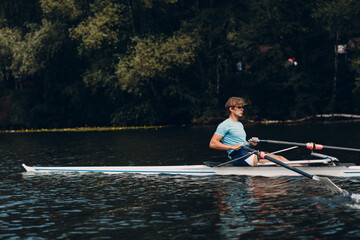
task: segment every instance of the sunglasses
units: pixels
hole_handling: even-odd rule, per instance
[[[234,108],[243,109],[246,107],[244,106],[234,106]]]

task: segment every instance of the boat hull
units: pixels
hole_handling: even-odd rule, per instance
[[[274,177],[279,176],[300,176],[300,174],[281,167],[274,166],[268,167],[264,166],[260,167],[230,167],[226,166],[222,167],[210,167],[206,165],[196,165],[174,166],[116,166],[96,167],[92,166],[88,167],[84,166],[80,167],[42,167],[34,166],[30,167],[23,164],[23,166],[27,172],[46,173],[67,173],[71,172],[86,173],[93,172],[97,173],[116,174],[130,173],[135,174],[170,174],[187,175],[198,176],[221,175],[233,175],[256,176]],[[299,167],[297,168],[312,175],[341,177],[360,177],[360,166],[320,166],[316,167],[310,166],[312,167]]]

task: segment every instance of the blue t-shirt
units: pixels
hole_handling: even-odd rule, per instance
[[[240,142],[246,144],[244,145],[248,145],[246,139],[246,133],[244,129],[243,124],[240,122],[235,122],[229,119],[226,119],[226,120],[219,124],[215,132],[215,134],[217,134],[223,137],[220,141],[224,144],[233,146]],[[228,155],[229,155],[235,150],[227,150]]]

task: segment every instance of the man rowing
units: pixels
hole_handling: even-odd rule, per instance
[[[244,108],[246,104],[243,98],[236,97],[232,97],[228,99],[225,105],[226,110],[229,117],[221,123],[218,126],[214,134],[211,139],[209,144],[210,148],[220,150],[226,150],[229,158],[232,160],[242,158],[238,160],[232,162],[234,166],[255,166],[259,162],[269,162],[266,160],[260,159],[254,154],[244,157],[249,153],[240,147],[244,145],[247,146],[256,146],[259,138],[255,137],[251,138],[251,142],[246,140],[246,133],[240,119],[243,115],[244,111]],[[280,161],[288,161],[287,159],[281,156],[268,154],[270,156]]]

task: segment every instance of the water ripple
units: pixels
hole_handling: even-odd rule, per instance
[[[193,146],[184,146],[173,156],[171,150],[158,154],[150,149],[139,153],[130,146],[143,140],[146,147],[154,137],[153,132],[146,137],[143,133],[131,132],[126,134],[118,132],[110,134],[79,134],[41,135],[20,135],[0,136],[0,158],[0,239],[167,239],[338,239],[360,239],[360,178],[330,178],[338,185],[349,192],[351,196],[334,195],[312,181],[301,177],[283,177],[275,178],[232,176],[193,177],[185,176],[156,175],[150,176],[129,174],[109,175],[92,173],[88,174],[27,174],[21,167],[22,163],[48,165],[127,165],[131,162],[136,165],[147,164],[178,164],[177,158],[188,159],[189,164],[198,163],[199,159],[210,159],[205,155],[198,155],[192,160],[194,153],[204,151],[202,147],[191,152],[183,152]],[[172,137],[170,141],[178,141]],[[161,143],[162,137],[157,142]],[[130,139],[131,144],[126,143]]]

